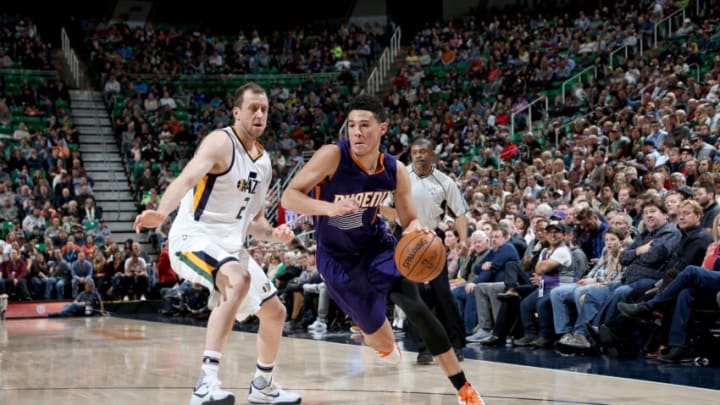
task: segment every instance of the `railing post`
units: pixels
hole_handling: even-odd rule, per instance
[[[586,73],[588,70],[593,69],[594,73],[593,80],[595,80],[597,76],[597,68],[594,66],[590,66],[563,82],[561,87],[562,93],[562,101],[564,105],[566,101],[566,95],[565,88],[566,84],[573,81],[577,78],[579,78],[580,83],[582,80],[582,75]]]

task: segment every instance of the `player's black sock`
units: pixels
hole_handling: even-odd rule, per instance
[[[463,370],[457,374],[448,377],[455,388],[456,390],[460,390],[465,384],[467,381]]]

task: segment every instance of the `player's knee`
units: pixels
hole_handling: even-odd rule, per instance
[[[215,280],[217,286],[220,291],[224,291],[228,298],[232,300],[243,300],[249,289],[251,281],[251,277],[247,270],[243,269],[236,263],[231,263],[224,266],[217,272]]]
[[[267,302],[271,304],[272,310],[270,316],[277,319],[284,321],[286,319],[287,311],[286,306],[282,304],[277,296]]]
[[[275,322],[280,324],[284,324],[286,317],[286,313],[287,313],[285,305],[282,304],[277,296],[275,296],[262,304],[260,311],[255,314],[260,318],[262,322]]]

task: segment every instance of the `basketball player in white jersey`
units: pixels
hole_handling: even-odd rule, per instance
[[[276,291],[261,269],[243,247],[248,234],[259,240],[283,242],[292,241],[293,233],[285,224],[274,229],[264,216],[264,202],[271,179],[271,161],[258,139],[266,127],[269,104],[264,88],[250,82],[235,91],[232,112],[234,119],[232,126],[211,132],[201,143],[192,159],[165,191],[157,210],[144,210],[136,219],[134,229],[157,227],[178,207],[177,214],[169,234],[169,250],[172,267],[182,278],[203,284],[213,292],[208,305],[212,310],[207,326],[205,349],[200,375],[191,399],[190,405],[211,404],[233,405],[235,399],[233,394],[221,389],[217,374],[220,359],[235,319],[242,320],[253,313],[260,321],[257,339],[258,361],[248,398],[249,403],[295,404],[301,402],[301,396],[280,389],[273,381],[272,372],[279,348],[285,317],[285,308],[276,295]]]

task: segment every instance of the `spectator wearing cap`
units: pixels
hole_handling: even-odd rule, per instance
[[[522,320],[525,335],[514,343],[519,346],[533,345],[539,347],[545,347],[551,345],[554,340],[554,332],[550,294],[551,290],[562,284],[572,283],[574,278],[572,267],[572,256],[570,250],[565,242],[565,236],[567,232],[567,228],[565,224],[559,221],[550,221],[545,230],[549,246],[542,250],[534,269],[534,273],[531,282],[538,287],[521,301],[520,308],[520,316]]]
[[[689,138],[690,145],[693,150],[696,159],[701,159],[707,157],[714,161],[717,154],[717,149],[711,145],[703,141],[703,140],[698,134],[694,133]]]
[[[693,198],[694,196],[694,189],[686,185],[682,185],[684,186],[678,188],[677,191],[679,193],[683,196],[683,199]]]
[[[489,211],[488,213],[491,219],[495,222],[499,220],[502,212],[501,211],[501,207],[497,204],[491,204],[489,207]]]
[[[623,130],[619,123],[615,123],[612,127],[609,133],[609,138],[610,142],[609,151],[607,157],[609,161],[623,160],[631,154],[632,143],[630,139],[623,134]]]
[[[720,212],[720,206],[716,200],[715,188],[713,183],[705,182],[696,182],[693,186],[693,199],[698,202],[703,209],[703,214],[701,222],[702,227],[711,232],[714,219]]]
[[[657,165],[664,164],[666,160],[662,156],[658,151],[656,147],[654,142],[647,139],[643,141],[643,146],[642,151],[644,156],[652,155],[655,159],[655,164]],[[661,160],[662,158],[662,162],[660,162]]]
[[[683,38],[689,36],[695,29],[694,25],[691,20],[690,18],[685,18],[683,21],[682,25],[674,32],[672,36],[676,38]]]
[[[95,234],[95,243],[100,244],[105,242],[107,236],[108,237],[111,235],[112,231],[104,219],[100,218],[98,228],[94,230]]]

